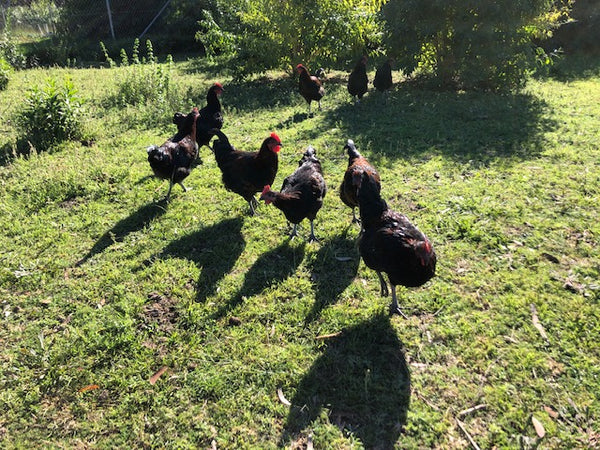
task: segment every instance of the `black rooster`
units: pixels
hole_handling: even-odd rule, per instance
[[[256,203],[255,194],[262,191],[263,186],[273,184],[278,168],[278,153],[282,145],[280,138],[275,132],[265,139],[258,152],[247,152],[238,150],[231,145],[226,135],[217,128],[210,132],[219,138],[213,142],[213,149],[217,163],[222,173],[222,180],[225,187],[229,190],[241,195],[248,203],[250,207],[250,214],[254,216]]]
[[[382,296],[389,295],[387,284],[383,277],[382,273],[387,273],[392,293],[392,302],[390,306],[390,313],[397,313],[406,317],[398,305],[396,293],[396,285],[402,285],[408,287],[414,287],[421,286],[435,275],[436,261],[436,255],[428,238],[412,224],[406,216],[389,209],[386,203],[380,196],[379,187],[373,178],[363,173],[359,194],[359,201],[360,213],[363,229],[359,242],[359,251],[366,265],[377,272],[380,282]]]
[[[212,129],[221,129],[224,122],[219,97],[224,91],[223,86],[219,83],[214,83],[209,89],[207,93],[206,100],[207,104],[199,112],[199,116],[197,122],[196,140],[199,147],[206,146],[210,147],[209,143],[214,134],[210,133]],[[173,123],[177,125],[179,132],[184,125],[186,116],[181,113],[175,113],[173,119]]]
[[[317,101],[318,103],[319,111],[321,108],[321,100],[325,93],[325,91],[320,80],[315,76],[311,76],[307,68],[301,64],[297,64],[296,70],[299,74],[299,91],[301,95],[308,103],[308,115],[310,115],[312,101]]]
[[[355,223],[359,222],[355,213],[355,208],[359,206],[359,189],[362,182],[363,173],[371,177],[379,191],[381,185],[380,176],[376,169],[358,152],[353,141],[349,138],[344,148],[348,154],[348,166],[345,172],[344,177],[339,190],[339,195],[344,204],[352,208],[353,219],[352,222]]]
[[[187,190],[182,181],[191,173],[192,165],[198,154],[198,146],[196,140],[197,121],[199,116],[198,108],[194,108],[190,114],[182,116],[179,128],[179,132],[173,137],[160,146],[153,145],[147,148],[148,160],[156,177],[163,179],[168,179],[170,183],[169,187],[165,200],[169,200],[173,184],[178,183],[185,192]]]
[[[377,70],[373,82],[374,87],[380,92],[385,93],[393,86],[392,73],[391,65],[393,60],[390,58],[385,61]]]
[[[358,61],[349,76],[348,81],[347,87],[348,91],[353,98],[356,97],[356,103],[359,103],[362,98],[368,89],[368,81],[366,65],[367,61],[367,56],[363,55]]]
[[[326,184],[322,172],[320,161],[317,159],[315,149],[309,146],[300,161],[299,166],[291,175],[285,178],[280,192],[272,191],[269,185],[264,187],[260,200],[264,200],[267,205],[271,203],[283,212],[286,218],[293,226],[291,237],[297,236],[297,225],[305,218],[309,219],[311,226],[309,242],[318,241],[314,233],[314,220],[323,203],[323,199],[326,193]]]

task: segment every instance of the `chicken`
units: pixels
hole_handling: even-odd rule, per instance
[[[306,67],[301,64],[297,64],[296,70],[299,74],[299,91],[301,95],[308,103],[308,114],[310,115],[312,101],[317,101],[318,103],[319,111],[321,108],[321,100],[325,93],[325,91],[320,80],[316,76],[311,76]]]
[[[428,238],[412,224],[406,216],[389,209],[385,201],[381,198],[378,184],[365,173],[362,177],[359,193],[359,205],[363,231],[359,240],[359,251],[366,265],[377,272],[380,282],[382,297],[389,294],[387,285],[381,273],[387,273],[391,287],[392,301],[390,308],[390,313],[397,313],[406,317],[398,305],[396,293],[396,285],[402,285],[408,287],[414,287],[421,286],[435,275],[436,255]]]
[[[352,208],[352,222],[355,223],[359,222],[355,213],[355,209],[359,204],[359,188],[361,184],[363,173],[373,179],[379,193],[381,187],[380,176],[376,169],[358,152],[353,141],[349,138],[344,148],[348,154],[348,165],[342,182],[339,189],[339,195],[344,204]]]
[[[210,133],[212,129],[221,129],[223,125],[224,119],[221,110],[221,106],[219,98],[224,91],[223,86],[219,83],[215,83],[208,90],[206,98],[207,104],[199,112],[199,117],[197,121],[196,139],[199,147],[206,146],[210,147],[209,143],[214,134]],[[173,121],[177,126],[179,131],[184,126],[185,116],[179,112],[174,114]]]
[[[250,214],[254,216],[257,203],[254,193],[261,192],[265,185],[272,185],[278,169],[278,153],[282,145],[279,136],[273,132],[265,139],[258,152],[247,152],[238,150],[231,145],[226,135],[218,129],[214,129],[210,132],[219,138],[213,142],[213,149],[218,166],[222,173],[222,180],[225,187],[243,197],[248,203],[250,207]]]
[[[353,98],[356,97],[356,103],[359,103],[362,98],[368,89],[368,81],[366,65],[367,61],[367,56],[363,55],[357,63],[352,71],[349,76],[348,81],[347,87],[349,92]]]
[[[198,146],[196,140],[197,122],[199,115],[198,109],[194,108],[190,114],[183,116],[181,120],[180,131],[173,137],[160,146],[152,145],[147,148],[148,160],[156,177],[163,179],[168,179],[170,183],[169,187],[165,200],[169,201],[173,184],[178,183],[185,192],[188,189],[183,185],[183,181],[190,173],[192,168],[192,164],[198,156]]]
[[[326,193],[326,184],[322,172],[320,161],[317,159],[315,149],[309,146],[300,161],[299,166],[292,174],[285,179],[280,192],[272,191],[269,185],[264,187],[260,200],[264,200],[267,205],[271,203],[283,212],[286,218],[293,226],[291,237],[297,236],[297,225],[305,218],[309,219],[311,226],[309,242],[318,241],[314,233],[314,220],[323,203],[323,199]]]
[[[385,61],[376,71],[375,77],[373,81],[373,84],[376,89],[384,94],[388,90],[393,86],[392,74],[391,70],[392,59],[390,58]]]

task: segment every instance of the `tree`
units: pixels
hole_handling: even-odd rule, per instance
[[[532,43],[532,39],[545,35],[557,24],[563,14],[562,5],[551,0],[390,0],[382,9],[388,32],[388,45],[406,72],[410,73],[416,70],[415,75],[422,75],[440,88],[500,90],[518,88],[525,82],[526,75],[535,63],[539,52]]]

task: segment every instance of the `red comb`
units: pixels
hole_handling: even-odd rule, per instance
[[[270,185],[265,185],[261,194],[262,195],[263,195],[270,191],[271,188]]]
[[[220,87],[219,88],[223,89],[223,87],[221,83],[217,82],[216,83],[215,81],[214,86]]]
[[[274,139],[280,144],[281,144],[281,140],[278,135],[274,132],[273,131],[270,135],[270,137]]]
[[[199,112],[198,107],[193,107],[193,110],[191,111],[195,112]]]

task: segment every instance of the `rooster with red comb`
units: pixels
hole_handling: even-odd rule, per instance
[[[210,132],[218,138],[213,143],[213,149],[218,166],[222,173],[222,180],[225,187],[241,196],[248,202],[250,209],[250,214],[254,215],[257,204],[255,194],[262,191],[264,186],[273,184],[278,168],[278,153],[281,149],[282,143],[278,135],[274,131],[264,140],[259,150],[255,152],[240,151],[231,145],[227,136],[220,129],[214,129]]]

